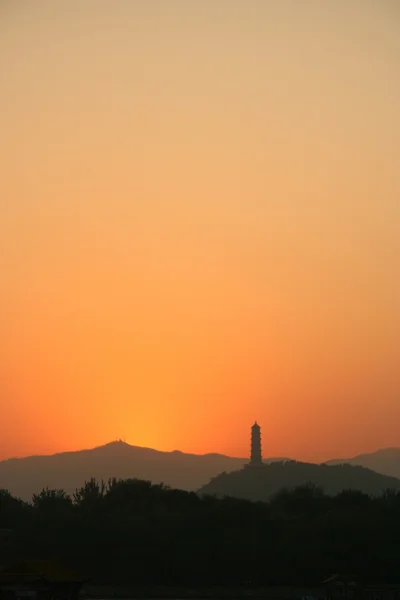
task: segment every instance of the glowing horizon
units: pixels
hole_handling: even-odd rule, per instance
[[[134,448],[138,448],[146,450],[153,450],[157,452],[166,453],[181,452],[198,456],[214,455],[216,454],[233,458],[246,460],[250,460],[250,450],[247,454],[241,455],[234,455],[221,452],[216,452],[211,449],[203,452],[197,452],[183,451],[178,448],[163,449],[131,443],[125,439],[121,438],[116,438],[112,440],[104,441],[93,446],[88,447],[66,448],[55,451],[44,452],[39,454],[27,455],[9,456],[0,460],[18,459],[25,458],[32,456],[52,456],[52,455],[94,450],[115,444],[122,443]],[[385,450],[400,449],[399,447],[388,446],[384,448],[382,447],[370,449],[366,452],[360,451],[355,455],[331,456],[324,459],[313,459],[303,461],[316,464],[322,464],[331,460],[340,459],[345,460],[355,458],[359,455],[364,455],[372,454],[381,450]],[[303,463],[302,459],[298,459],[285,455],[280,456],[274,455],[266,455],[262,452],[262,460],[296,460]]]
[[[264,457],[282,456],[318,462],[400,444],[400,377],[397,364],[400,330],[400,13],[394,0],[338,2],[276,0],[136,1],[87,0],[83,3],[41,0],[27,3],[5,1],[0,9],[0,60],[4,76],[0,84],[0,160],[0,282],[0,364],[3,432],[0,441],[0,459],[98,446],[117,437],[130,443],[163,450],[248,456],[248,430],[255,418],[262,424]]]

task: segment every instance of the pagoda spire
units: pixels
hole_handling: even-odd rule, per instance
[[[255,466],[259,466],[263,464],[262,459],[261,433],[261,429],[256,420],[254,424],[251,428],[251,444],[250,461],[250,465]]]

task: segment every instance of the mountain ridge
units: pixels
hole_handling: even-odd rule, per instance
[[[384,475],[400,478],[400,447],[388,447],[386,448],[382,448],[372,452],[358,454],[354,457],[345,459],[333,459],[325,463],[329,465],[348,464],[355,466],[364,466]]]
[[[202,454],[186,453],[179,450],[165,451],[129,444],[121,440],[114,440],[102,445],[75,451],[68,451],[44,455],[34,455],[23,457],[10,457],[0,462],[0,488],[6,488],[13,494],[27,500],[44,487],[65,489],[70,495],[87,480],[93,477],[106,480],[113,477],[124,479],[137,478],[150,480],[154,483],[164,483],[172,487],[194,491],[202,488],[212,479],[224,472],[229,473],[239,470],[249,462],[248,458],[232,457],[219,453],[208,453]],[[383,475],[400,479],[400,447],[381,448],[374,452],[360,454],[352,458],[334,459],[320,463],[329,466],[344,464],[364,467]],[[278,457],[264,458],[264,464],[289,461],[293,459]]]
[[[221,472],[235,470],[242,467],[248,462],[247,458],[230,457],[222,454],[210,453],[202,455],[186,453],[177,450],[169,452],[131,445],[120,440],[111,442],[92,448],[45,455],[39,455],[16,458],[10,458],[0,462],[0,488],[8,489],[12,494],[29,501],[33,494],[46,487],[53,488],[61,488],[71,494],[87,480],[93,478],[106,480],[114,477],[123,479],[132,478],[146,479],[156,483],[163,483],[172,487],[194,491]],[[280,460],[271,458],[265,461]]]

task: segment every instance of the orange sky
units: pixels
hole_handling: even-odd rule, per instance
[[[256,417],[263,429],[264,456],[284,456],[317,461],[400,444],[400,378],[398,364],[400,337],[400,9],[394,0],[57,0],[3,0],[0,6],[0,386],[1,417],[0,458],[89,447],[122,437],[129,443],[161,449],[248,455],[250,426]]]

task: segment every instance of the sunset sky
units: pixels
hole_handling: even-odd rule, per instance
[[[286,456],[314,462],[400,444],[400,5],[395,0],[0,0],[0,392],[1,414],[0,458],[87,448],[123,437],[128,443],[160,449],[248,456],[250,427],[256,418],[262,427],[264,456]]]

